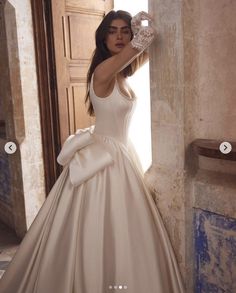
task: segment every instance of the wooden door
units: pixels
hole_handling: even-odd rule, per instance
[[[105,14],[113,8],[113,0],[52,0],[52,6],[53,24],[56,64],[57,80],[59,108],[60,131],[61,139],[62,144],[70,133],[74,133],[76,129],[87,127],[96,122],[87,113],[86,108],[84,103],[86,90],[86,80],[87,72],[95,45],[95,39],[94,37],[95,31]]]

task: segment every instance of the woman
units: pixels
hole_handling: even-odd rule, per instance
[[[101,293],[121,291],[132,293],[183,293],[183,289],[180,276],[171,246],[159,214],[149,192],[145,186],[142,175],[128,138],[129,121],[136,101],[136,97],[125,81],[126,77],[133,74],[138,67],[147,57],[146,50],[154,38],[154,30],[149,26],[143,27],[140,22],[145,19],[151,21],[150,15],[142,11],[132,19],[129,13],[122,11],[111,11],[105,17],[96,32],[96,48],[88,74],[88,90],[86,100],[89,104],[88,112],[96,117],[96,125],[86,129],[80,129],[66,140],[57,161],[65,167],[24,239],[0,283],[0,293]]]

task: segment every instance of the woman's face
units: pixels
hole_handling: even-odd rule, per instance
[[[121,19],[116,19],[111,22],[111,23],[108,29],[107,37],[106,38],[105,42],[108,49],[112,55],[114,55],[120,52],[124,47],[131,39],[131,30],[127,23],[123,20]]]

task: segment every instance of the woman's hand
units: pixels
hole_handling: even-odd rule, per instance
[[[129,65],[133,60],[139,56],[141,52],[148,48],[155,36],[155,29],[151,27],[152,17],[147,13],[142,11],[132,18],[131,23],[133,23],[133,28],[137,32],[132,40],[118,53],[105,60],[97,66],[94,72],[94,86],[95,84],[99,87],[104,89],[105,88],[111,87],[111,84],[114,80],[114,78],[118,72],[122,71],[125,67]],[[142,20],[148,20],[151,24],[147,26],[142,26]],[[145,60],[148,56],[146,53]]]
[[[134,35],[133,39],[131,40],[131,44],[133,48],[137,49],[139,51],[143,51],[147,49],[150,45],[154,39],[156,35],[156,31],[152,23],[153,21],[151,15],[143,11],[141,11],[132,18],[131,23],[131,28]],[[142,26],[142,21],[147,20],[151,23],[147,26]]]
[[[147,20],[151,22],[153,21],[153,19],[150,14],[149,14],[146,12],[142,11],[140,12],[133,17],[131,21],[131,28],[134,35],[136,35],[142,26],[142,22],[143,20]]]

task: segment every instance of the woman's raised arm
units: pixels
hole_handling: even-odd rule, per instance
[[[120,52],[105,60],[97,66],[94,72],[95,82],[97,84],[100,86],[104,86],[108,88],[111,82],[114,78],[117,73],[121,71],[126,67],[146,49],[152,42],[154,38],[155,34],[155,30],[150,26],[142,26],[141,23],[142,20],[147,20],[151,21],[151,17],[146,12],[141,12],[131,19],[131,26],[134,36],[132,40],[126,44]],[[144,54],[148,59],[148,54]]]
[[[108,84],[114,79],[115,75],[131,63],[141,52],[137,49],[132,47],[132,45],[130,41],[123,49],[122,51],[115,55],[107,59],[101,63],[97,66],[94,72],[94,77],[98,84]]]

